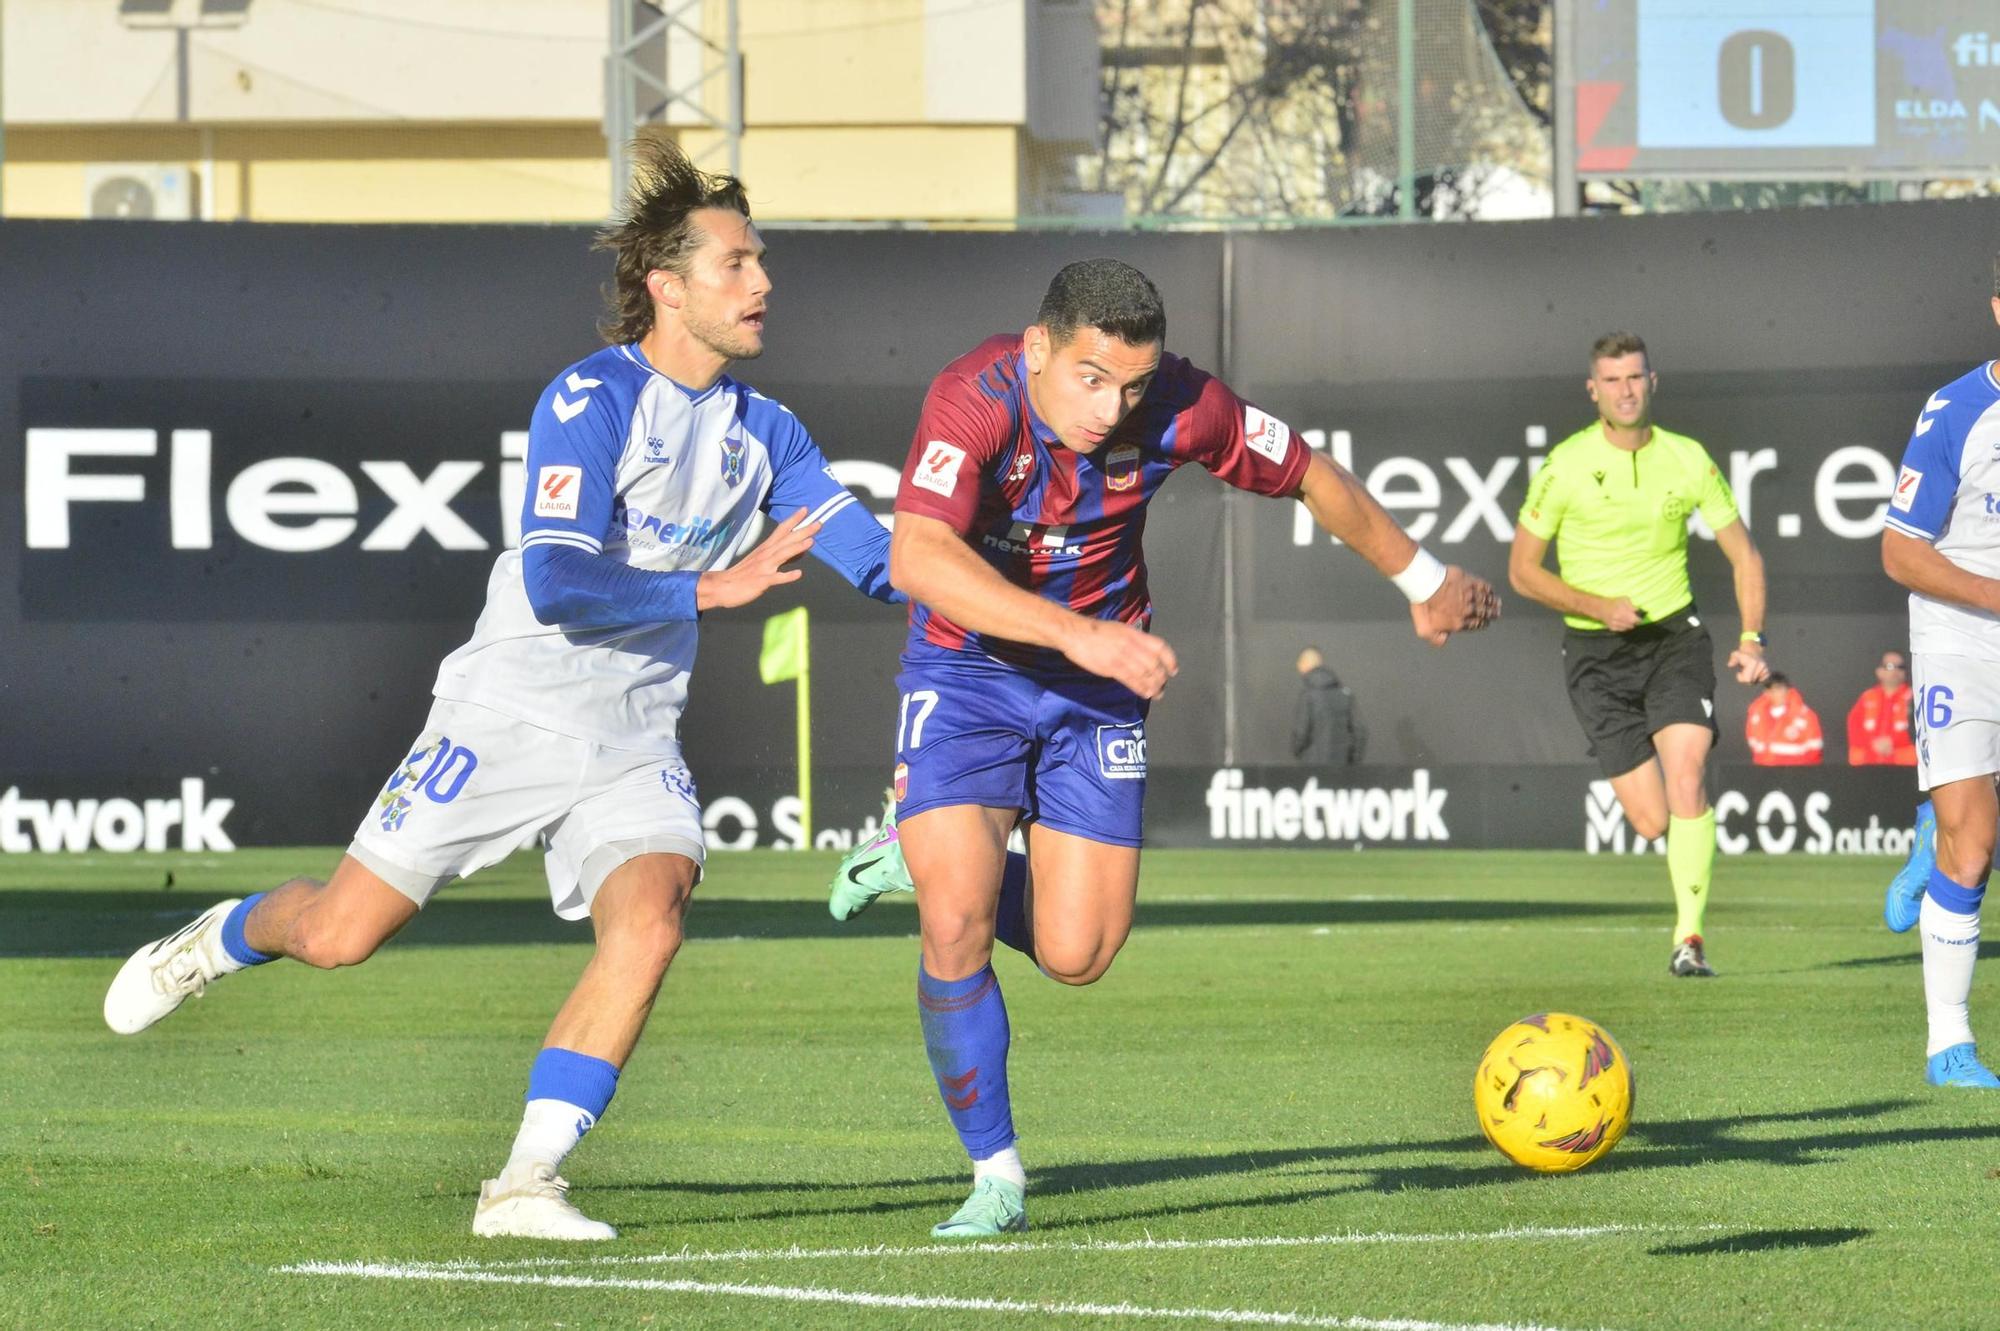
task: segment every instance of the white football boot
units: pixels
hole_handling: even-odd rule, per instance
[[[482,1183],[473,1221],[473,1234],[482,1237],[511,1237],[577,1241],[616,1239],[617,1231],[609,1224],[587,1218],[567,1200],[568,1183],[554,1173],[550,1165],[536,1164],[524,1172],[504,1171],[500,1177]]]
[[[228,957],[221,942],[222,923],[241,899],[229,899],[214,905],[180,930],[141,948],[123,965],[106,993],[103,1010],[106,1023],[115,1033],[132,1035],[149,1027],[175,1011],[188,996],[200,996],[210,982],[242,968]]]

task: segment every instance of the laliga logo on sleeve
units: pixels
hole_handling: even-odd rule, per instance
[[[1143,725],[1120,726],[1104,725],[1096,728],[1100,775],[1107,779],[1126,779],[1143,780],[1146,775],[1146,744]]]
[[[1891,502],[1892,507],[1905,512],[1909,512],[1919,490],[1922,473],[1905,465],[1900,472]]]
[[[575,518],[578,512],[578,493],[581,487],[581,468],[577,466],[546,466],[540,469],[533,512],[536,517]]]
[[[942,441],[931,441],[926,444],[925,453],[912,478],[916,486],[946,496],[954,493],[959,470],[967,457],[963,449]]]

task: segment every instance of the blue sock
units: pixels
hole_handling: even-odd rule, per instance
[[[594,1120],[601,1117],[615,1091],[620,1069],[607,1061],[566,1049],[550,1047],[540,1051],[531,1067],[526,1100],[557,1100],[580,1108]]]
[[[1010,1029],[998,981],[990,965],[962,980],[944,981],[933,978],[920,966],[918,980],[920,1015],[927,1053],[951,1122],[971,1159],[980,1161],[1015,1144],[1006,1068]]]
[[[995,924],[995,940],[1034,959],[1034,942],[1027,916],[1028,861],[1024,854],[1010,853],[1006,856]]]
[[[1950,878],[1940,869],[1933,867],[1925,894],[1946,910],[1955,914],[1976,916],[1979,912],[1986,886],[1984,878],[1978,884],[1963,885]]]
[[[221,942],[224,950],[232,960],[245,967],[267,963],[275,959],[275,955],[261,952],[249,946],[245,940],[244,927],[249,912],[264,897],[265,893],[256,893],[241,901],[226,916],[221,929]]]

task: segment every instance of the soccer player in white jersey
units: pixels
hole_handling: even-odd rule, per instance
[[[1884,912],[1892,930],[1919,924],[1928,1022],[1927,1081],[1940,1086],[2000,1088],[2000,1079],[1979,1060],[1969,1020],[1969,995],[1980,935],[1979,910],[1993,858],[2000,807],[1993,778],[2000,773],[2000,501],[2000,362],[1990,361],[1931,394],[1915,424],[1886,515],[1882,552],[1885,572],[1908,589],[1919,788],[1928,791],[1935,814],[1935,846],[1920,845],[1912,866],[1930,872],[1898,874]],[[1996,259],[1993,314],[2000,323],[2000,259]]]
[[[294,878],[266,893],[214,906],[181,931],[142,949],[123,966],[105,998],[105,1020],[120,1034],[142,1031],[219,977],[284,955],[322,969],[362,963],[443,885],[545,838],[547,879],[558,916],[592,920],[596,948],[530,1068],[523,1121],[504,1168],[482,1187],[472,1225],[476,1235],[606,1240],[616,1232],[570,1205],[558,1166],[605,1109],[682,937],[682,917],[705,856],[700,808],[675,736],[696,651],[698,612],[743,605],[801,573],[785,566],[809,548],[867,594],[890,601],[887,532],[827,471],[823,453],[793,414],[725,374],[729,362],[760,355],[770,282],[740,181],[699,172],[674,148],[641,144],[627,214],[598,238],[617,258],[606,347],[558,375],[541,396],[530,426],[521,549],[499,555],[473,637],[442,662],[428,724],[396,769],[328,882]],[[752,550],[760,513],[790,514]]]

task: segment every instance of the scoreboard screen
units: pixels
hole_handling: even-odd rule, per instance
[[[1578,175],[1586,177],[1674,177],[1731,178],[2000,176],[2000,0],[1573,0],[1573,31],[1559,42],[1574,86]]]

